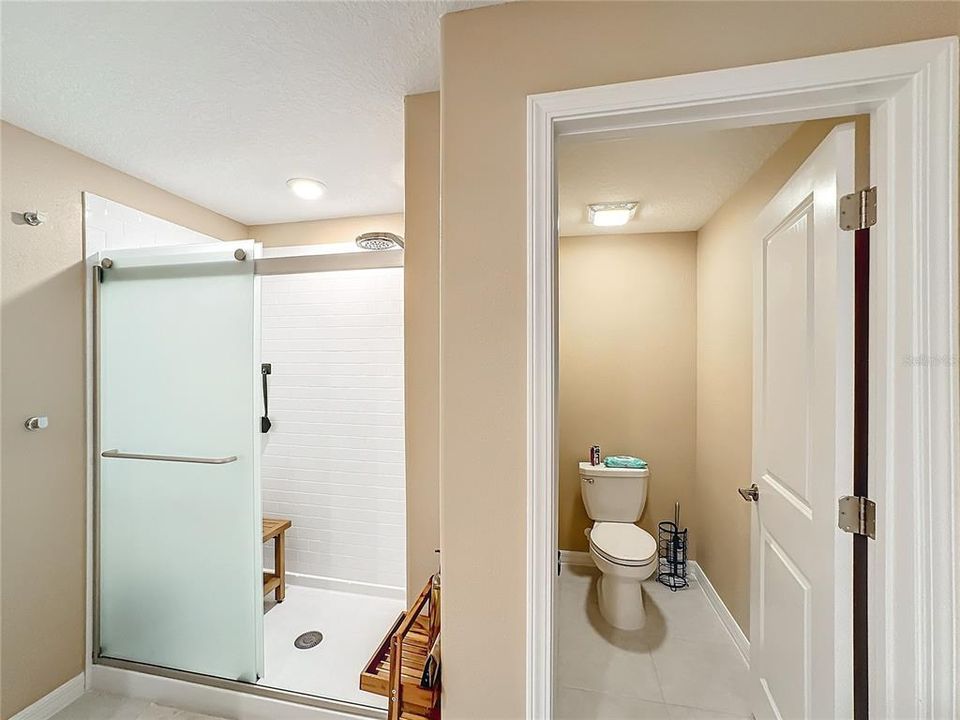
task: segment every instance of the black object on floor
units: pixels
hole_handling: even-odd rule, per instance
[[[657,581],[674,591],[687,587],[687,529],[680,530],[675,522],[665,521],[658,524],[658,570]]]

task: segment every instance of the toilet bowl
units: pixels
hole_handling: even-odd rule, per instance
[[[653,536],[636,525],[645,504],[650,473],[647,468],[613,468],[581,462],[579,466],[582,499],[588,516],[595,521],[589,532],[589,553],[602,575],[597,589],[601,616],[611,625],[621,630],[638,630],[646,623],[641,583],[655,572],[657,567],[657,544]]]
[[[602,574],[598,587],[598,599],[601,615],[610,625],[623,630],[638,630],[644,626],[646,618],[641,583],[652,575],[657,567],[657,551],[656,542],[650,534],[631,523],[598,522],[591,528],[589,554]]]

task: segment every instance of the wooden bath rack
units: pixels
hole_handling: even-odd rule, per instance
[[[424,718],[440,720],[440,685],[439,676],[431,687],[424,683],[424,670],[428,656],[440,634],[439,579],[432,576],[410,609],[397,618],[360,674],[360,689],[387,697],[389,701],[388,720],[420,720]]]

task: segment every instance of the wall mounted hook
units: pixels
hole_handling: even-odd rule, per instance
[[[24,425],[27,430],[33,431],[46,429],[48,426],[48,420],[47,416],[33,416],[24,421]]]
[[[39,211],[26,211],[22,213],[23,220],[26,224],[34,227],[43,224],[47,218],[46,214]]]

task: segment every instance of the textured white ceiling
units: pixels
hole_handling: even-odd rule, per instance
[[[678,129],[644,130],[622,137],[604,139],[587,135],[562,137],[557,154],[558,176],[559,226],[561,235],[575,235],[691,231],[698,230],[795,130],[798,124],[709,131]],[[634,219],[623,227],[597,228],[587,222],[587,205],[591,203],[638,200],[640,204]]]
[[[0,111],[3,119],[246,224],[253,224],[402,211],[403,96],[439,88],[439,18],[445,12],[494,3],[424,0],[413,2],[4,2],[2,8],[2,89]],[[317,177],[328,185],[328,193],[318,201],[307,202],[290,195],[284,181],[293,176]]]

